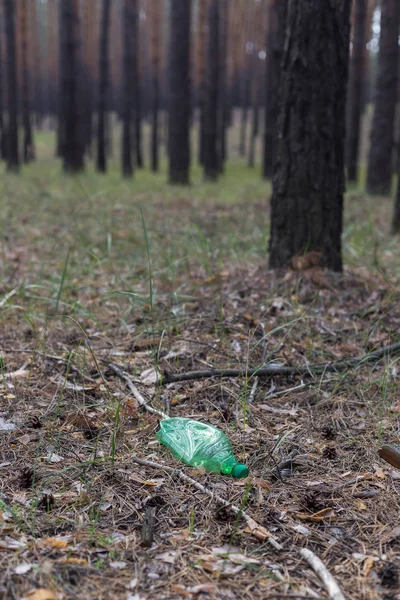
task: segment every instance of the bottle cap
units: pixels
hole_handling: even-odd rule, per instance
[[[249,474],[249,470],[247,466],[243,464],[242,464],[237,463],[233,468],[231,473],[234,478],[243,478],[248,476]]]

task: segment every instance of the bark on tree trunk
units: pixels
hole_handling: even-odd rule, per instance
[[[4,29],[0,28],[0,158],[4,160],[6,159],[7,145],[6,137],[6,133],[4,125],[4,113],[3,115],[4,107],[3,80],[3,70],[4,66],[2,52],[2,40],[3,30]]]
[[[159,169],[159,142],[158,138],[159,122],[159,100],[160,78],[159,70],[160,60],[160,48],[162,43],[161,36],[162,5],[160,0],[153,0],[152,9],[152,21],[151,25],[152,31],[152,41],[151,45],[152,59],[152,121],[151,125],[152,129],[151,138],[151,170],[156,173]]]
[[[29,78],[27,55],[28,29],[27,27],[28,19],[27,0],[21,0],[20,11],[20,24],[21,46],[21,63],[22,85],[22,102],[23,124],[24,133],[23,150],[23,154],[24,162],[27,163],[34,159],[34,154],[33,139],[30,112],[30,101]]]
[[[346,149],[347,175],[348,181],[357,182],[360,128],[362,113],[364,76],[365,64],[366,27],[367,7],[368,0],[356,0],[354,8],[354,28],[352,54],[350,64],[348,100],[348,117],[347,126]]]
[[[80,107],[80,79],[81,75],[80,71],[79,40],[79,17],[77,0],[63,0],[61,4],[60,43],[61,76],[60,89],[60,152],[63,158],[63,167],[66,172],[76,172],[84,169],[84,140]]]
[[[6,56],[7,92],[8,101],[7,106],[8,117],[7,136],[7,169],[11,171],[17,171],[19,167],[18,140],[18,117],[17,113],[18,109],[17,88],[16,53],[15,18],[15,11],[14,0],[4,0],[7,58]]]
[[[351,0],[289,0],[281,79],[281,108],[278,126],[278,140],[271,206],[270,268],[287,267],[294,256],[313,251],[320,253],[321,265],[338,272],[342,269],[341,242],[343,193],[344,189],[344,150],[346,93],[348,70],[349,32],[349,16]]]
[[[267,52],[265,86],[266,90],[265,94],[266,102],[264,116],[263,171],[263,178],[271,178],[273,174],[273,170],[277,141],[277,124],[279,112],[279,96],[282,54],[288,0],[270,0],[268,18],[267,41]]]
[[[397,193],[395,201],[393,218],[392,223],[392,232],[395,234],[400,234],[400,156],[398,156],[397,183]]]
[[[138,14],[137,0],[124,0],[124,11],[122,24],[123,30],[123,70],[122,116],[123,122],[122,145],[122,170],[124,177],[130,177],[133,173],[132,148],[132,131],[133,127],[132,110],[135,105],[135,89],[137,74],[136,70],[137,66]]]
[[[207,28],[208,0],[202,0],[199,4],[199,13],[198,17],[199,23],[199,34],[197,56],[199,95],[199,103],[198,101],[200,118],[199,129],[199,163],[203,166],[204,158],[204,119],[206,95],[206,82],[205,78],[206,52]]]
[[[392,179],[392,165],[397,88],[398,59],[399,55],[398,42],[400,14],[400,5],[399,0],[381,0],[381,26],[378,62],[378,71],[376,84],[374,113],[371,131],[367,178],[367,191],[371,194],[390,194]]]
[[[207,75],[206,80],[207,84],[206,93],[204,124],[204,154],[203,158],[204,172],[205,179],[212,181],[216,180],[219,172],[218,141],[218,111],[219,99],[218,95],[219,81],[219,71],[217,58],[219,47],[219,4],[218,0],[211,0],[208,12],[209,33],[208,37],[207,58]]]
[[[102,173],[106,172],[107,165],[106,150],[106,114],[108,102],[109,74],[109,56],[108,52],[109,40],[109,31],[111,0],[103,0],[102,9],[99,54],[99,82],[97,136],[97,170]]]
[[[169,141],[168,145],[169,155],[169,183],[174,184],[189,184],[190,149],[189,140],[190,98],[190,78],[189,74],[190,66],[190,24],[191,0],[171,0],[171,32],[169,66]]]

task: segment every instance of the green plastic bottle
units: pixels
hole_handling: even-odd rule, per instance
[[[160,421],[160,429],[156,434],[157,439],[168,448],[177,459],[188,465],[198,467],[203,466],[205,470],[223,474],[238,478],[246,477],[249,473],[248,468],[243,464],[238,463],[233,453],[232,445],[224,432],[211,425],[186,418],[170,418]]]

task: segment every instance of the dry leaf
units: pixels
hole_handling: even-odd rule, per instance
[[[368,508],[364,501],[360,499],[357,499],[355,502],[359,510],[367,510]]]
[[[250,517],[246,517],[246,522],[250,531],[258,540],[263,541],[271,537],[271,535],[266,528],[260,525]]]
[[[373,558],[369,556],[370,557],[367,557],[363,565],[363,576],[367,578],[374,565],[374,561],[375,562]]]
[[[56,597],[53,591],[48,589],[40,588],[41,589],[34,590],[28,593],[22,600],[56,600]]]
[[[376,477],[380,479],[385,479],[386,477],[386,476],[382,468],[380,467],[378,467],[375,472],[374,474],[375,476]]]
[[[46,538],[42,541],[53,548],[64,548],[68,546],[68,541],[64,539],[56,538]]]
[[[384,533],[381,538],[381,542],[384,544],[392,541],[400,537],[400,526],[398,526],[388,532]]]

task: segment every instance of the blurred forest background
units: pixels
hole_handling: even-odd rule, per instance
[[[155,598],[351,598],[357,600],[398,600],[400,587],[399,480],[400,220],[400,0],[0,0],[0,573],[0,598],[39,600],[151,600]],[[160,412],[214,423],[230,437],[237,458],[250,468],[251,477],[240,481],[182,466],[154,439]],[[307,550],[320,557],[341,588],[334,596],[314,567]]]

